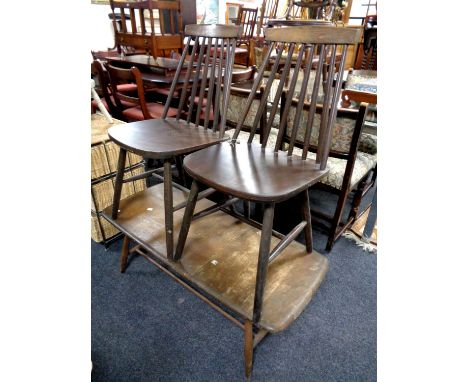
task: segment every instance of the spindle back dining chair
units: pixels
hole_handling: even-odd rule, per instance
[[[164,105],[156,102],[147,102],[145,91],[145,86],[140,71],[136,66],[129,69],[106,64],[106,67],[109,74],[112,93],[115,103],[119,112],[126,121],[139,121],[157,118],[161,118],[164,110]],[[122,91],[119,87],[121,87],[126,84],[136,84],[137,90],[137,94],[132,95]],[[175,115],[176,111],[173,107],[166,112],[170,117]]]
[[[257,271],[252,316],[246,319],[244,329],[246,375],[251,375],[254,328],[258,326],[262,316],[263,293],[265,286],[268,266],[301,232],[305,231],[306,253],[312,253],[312,233],[308,189],[328,173],[327,161],[330,148],[332,128],[334,124],[343,77],[344,64],[348,46],[359,42],[359,30],[342,27],[299,26],[267,29],[265,34],[268,50],[255,81],[247,103],[231,140],[188,155],[184,161],[184,168],[193,180],[179,235],[175,256],[175,260],[181,260],[192,219],[199,219],[240,199],[264,204],[264,213],[260,239]],[[281,150],[282,138],[285,132],[287,111],[297,96],[298,100],[297,108],[301,109],[306,99],[310,102],[310,106],[301,156],[292,155],[298,129],[300,113],[296,114],[291,133],[291,144],[287,152]],[[302,221],[287,235],[276,233],[272,230],[275,204],[295,197],[301,198]],[[276,46],[278,52],[266,84],[247,142],[238,142],[237,139],[257,90],[263,80],[264,71]],[[324,91],[320,128],[316,159],[307,158],[319,89],[322,84],[322,69],[329,51],[331,55]],[[265,135],[261,144],[252,142],[274,81],[283,50],[289,53],[275,93],[266,127]],[[200,183],[228,195],[229,200],[193,214],[199,195]],[[273,149],[267,147],[267,142],[282,94],[286,88],[286,96],[282,104],[286,111],[281,117],[276,145]],[[288,85],[285,89],[286,79],[291,69],[292,55],[298,47],[298,61],[307,56],[302,83],[296,96],[295,88],[300,66],[295,65]],[[316,54],[318,58],[317,72],[312,86],[308,86],[309,77]],[[273,233],[282,239],[272,251],[270,247]],[[336,53],[342,47],[342,59],[337,71],[335,65]],[[258,227],[258,223],[245,219],[253,225]]]
[[[116,46],[119,53],[123,52],[127,47],[136,52],[141,51],[153,56],[155,58],[159,56],[169,57],[172,51],[179,51],[183,46],[182,22],[180,1],[176,0],[169,1],[157,0],[125,1],[117,0],[110,0]],[[128,16],[130,20],[129,26],[127,22]]]
[[[123,171],[127,150],[149,159],[163,160],[164,164],[163,168],[148,170],[138,178],[153,176],[164,181],[164,205],[166,244],[166,255],[168,259],[173,259],[173,213],[186,205],[173,206],[172,186],[188,190],[172,182],[172,162],[184,155],[218,143],[229,138],[225,133],[225,110],[229,101],[229,94],[236,42],[240,34],[239,26],[215,25],[189,25],[185,27],[186,43],[175,74],[161,118],[112,127],[108,132],[110,139],[120,147],[119,157],[112,211],[112,219],[118,219],[122,183],[132,180],[132,178],[123,180]],[[180,94],[178,106],[175,112],[175,118],[168,118],[171,104],[176,88]],[[128,240],[124,240],[121,271],[124,271],[128,252]],[[212,130],[209,127],[209,119],[201,117],[209,114],[212,103],[214,103]],[[195,102],[196,98],[203,100],[206,94],[206,102]],[[219,96],[222,92],[224,96],[221,104]],[[190,49],[190,59],[185,62]],[[163,172],[164,176],[160,177],[159,173]],[[226,54],[218,54],[224,50]]]

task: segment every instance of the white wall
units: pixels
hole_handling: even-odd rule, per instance
[[[103,51],[114,46],[114,39],[113,34],[112,21],[108,18],[108,14],[111,13],[111,9],[109,5],[101,5],[89,3],[88,19],[88,23],[87,27],[91,30],[90,37],[91,41],[89,43],[90,50],[97,51]]]

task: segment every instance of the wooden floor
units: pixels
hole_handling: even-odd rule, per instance
[[[166,259],[163,201],[163,185],[159,184],[121,201],[118,219],[111,221],[111,208],[104,210],[104,216],[121,230],[148,250],[171,269],[204,292],[212,296],[242,317],[252,319],[253,301],[260,235],[259,230],[221,211],[192,222],[183,257],[178,264]],[[328,260],[316,252],[307,255],[304,245],[294,241],[269,266],[264,296],[263,310],[260,326],[270,332],[277,332],[283,330],[297,318],[312,298],[323,280],[328,269]],[[174,238],[176,244],[184,209],[174,213]],[[188,195],[173,187],[175,205],[185,200]],[[207,199],[197,202],[196,212],[214,204]],[[271,250],[278,243],[279,239],[272,237]]]

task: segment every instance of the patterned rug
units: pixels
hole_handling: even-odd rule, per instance
[[[362,239],[364,229],[369,213],[370,205],[361,216],[343,235],[345,237],[353,241],[360,247],[367,251],[377,253],[377,221],[376,223],[371,236],[368,240],[368,242]]]

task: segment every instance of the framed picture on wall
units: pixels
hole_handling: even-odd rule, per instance
[[[197,24],[214,24],[219,22],[219,0],[196,0]]]

